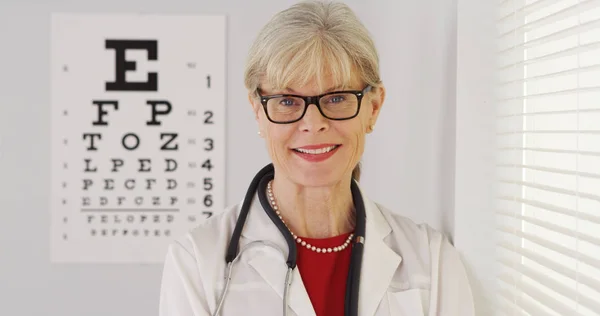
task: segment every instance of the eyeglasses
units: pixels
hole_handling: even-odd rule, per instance
[[[346,120],[351,119],[357,116],[360,110],[361,103],[363,96],[371,90],[372,86],[369,85],[362,90],[335,91],[315,96],[304,96],[289,94],[267,95],[259,95],[267,117],[271,122],[279,124],[287,124],[296,122],[302,119],[306,112],[309,104],[315,104],[322,115],[331,120]]]

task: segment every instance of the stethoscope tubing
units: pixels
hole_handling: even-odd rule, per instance
[[[238,251],[240,238],[255,194],[259,190],[258,197],[263,209],[282,234],[288,246],[286,282],[284,289],[283,315],[287,315],[288,290],[291,283],[292,270],[296,268],[297,248],[295,240],[291,233],[272,208],[266,196],[266,189],[269,181],[274,178],[274,168],[272,164],[268,164],[258,172],[251,182],[242,205],[238,219],[230,240],[225,258],[227,265],[225,289],[221,297],[216,311],[213,315],[218,315],[223,303],[231,278],[231,269],[241,254],[249,245]],[[366,218],[364,202],[357,184],[352,180],[351,189],[356,215],[355,236],[351,248],[351,261],[348,273],[345,296],[344,311],[345,316],[358,316],[358,304],[360,281],[360,277],[366,229]],[[269,245],[265,240],[254,243]],[[285,257],[284,250],[274,246],[281,251]]]

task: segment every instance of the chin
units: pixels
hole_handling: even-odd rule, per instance
[[[344,172],[333,167],[323,166],[308,167],[304,166],[297,166],[299,167],[294,169],[292,178],[294,182],[304,186],[309,187],[329,186],[334,185],[338,183],[343,180],[344,176]]]

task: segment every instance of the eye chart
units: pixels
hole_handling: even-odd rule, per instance
[[[169,243],[224,208],[225,152],[225,18],[221,16],[94,15],[89,14],[54,14],[52,20],[51,45],[51,148],[51,262],[130,263],[162,263]]]

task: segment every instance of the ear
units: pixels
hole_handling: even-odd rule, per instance
[[[374,88],[370,97],[371,111],[369,121],[370,126],[374,126],[376,122],[382,107],[385,100],[386,92],[385,88],[382,84],[380,87]]]
[[[248,97],[249,103],[251,104],[255,117],[255,119],[258,123],[259,119],[259,111],[262,105],[261,105],[259,100],[257,99],[255,94],[251,92],[248,93]]]

